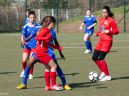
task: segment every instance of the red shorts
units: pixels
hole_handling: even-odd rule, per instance
[[[47,65],[50,61],[52,58],[46,53],[42,53],[42,55],[37,54],[39,55],[36,54],[37,59],[43,64]]]
[[[105,52],[109,52],[112,46],[112,41],[105,41],[99,40],[99,41],[95,49],[97,49],[97,50]]]
[[[27,53],[30,54],[31,52],[35,52],[35,48],[30,49],[24,48],[23,51],[23,53]]]

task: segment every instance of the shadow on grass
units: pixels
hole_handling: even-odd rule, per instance
[[[83,88],[86,87],[84,88],[88,87],[86,88],[93,86],[102,86],[104,84],[98,84],[96,81],[95,83],[91,82],[82,82],[80,83],[71,83],[70,85],[73,89],[76,88]]]
[[[115,50],[111,50],[110,53],[119,52]]]
[[[129,79],[129,76],[125,76],[121,77],[117,77],[111,79],[113,80],[117,80],[122,79]]]
[[[65,76],[69,76],[67,75],[74,76],[79,74],[81,73],[67,73],[69,74],[65,74]],[[36,78],[44,78],[44,76],[39,76],[37,77],[33,77]],[[58,76],[58,75],[57,74],[57,76]]]
[[[13,74],[18,72],[0,72],[0,74]]]

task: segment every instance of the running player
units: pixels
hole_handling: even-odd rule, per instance
[[[35,51],[36,46],[36,42],[35,37],[38,30],[37,26],[34,25],[35,19],[36,16],[34,11],[30,11],[28,15],[28,18],[29,22],[24,26],[23,26],[21,34],[22,34],[21,37],[21,44],[23,48],[23,53],[22,62],[23,70],[21,74],[20,73],[20,77],[23,77],[24,75],[24,71],[26,67],[27,63],[27,61],[31,53]],[[33,79],[33,65],[30,71],[29,79]]]
[[[104,6],[102,10],[102,14],[103,16],[104,17],[100,18],[99,23],[100,28],[99,32],[96,33],[96,36],[100,36],[100,38],[96,47],[94,51],[92,59],[93,59],[93,60],[96,64],[102,73],[101,74],[99,78],[100,81],[104,81],[111,80],[111,77],[109,73],[106,61],[105,60],[104,61],[105,57],[110,50],[112,46],[113,40],[113,35],[115,35],[119,33],[117,26],[113,18],[114,16],[114,14],[110,11],[110,7],[106,6]]]
[[[56,68],[57,66],[50,56],[49,57],[48,51],[48,47],[50,46],[55,48],[59,50],[61,50],[63,49],[59,46],[54,46],[54,45],[49,43],[51,39],[50,30],[54,28],[55,27],[56,19],[52,16],[48,16],[44,17],[43,21],[43,25],[38,34],[36,37],[37,42],[36,51],[34,56],[31,56],[31,57],[27,66],[25,70],[25,74],[24,72],[25,77],[23,77],[22,84],[18,86],[17,85],[17,89],[23,89],[27,87],[27,80],[31,66],[33,66],[34,63],[37,62],[37,58],[39,61],[40,62],[46,66],[47,71],[45,71],[45,84],[46,82],[45,90],[62,90],[62,87],[56,85]],[[50,83],[51,81],[51,85]]]
[[[80,27],[80,29],[81,31],[83,27],[85,24],[84,34],[85,32],[84,39],[85,44],[86,48],[86,51],[83,53],[92,53],[92,44],[90,40],[91,35],[93,34],[95,25],[96,25],[97,21],[95,17],[96,16],[91,15],[91,11],[92,10],[88,9],[86,11],[86,17],[85,15],[84,20]]]

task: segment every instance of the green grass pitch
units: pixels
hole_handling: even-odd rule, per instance
[[[22,68],[21,67],[22,49],[20,46],[19,40],[20,34],[0,34],[0,96],[129,96],[129,33],[121,33],[117,36],[114,37],[114,43],[110,53],[108,54],[106,58],[109,68],[111,75],[113,79],[112,81],[105,82],[101,82],[93,83],[88,80],[88,75],[90,71],[94,70],[98,72],[100,72],[99,71],[93,62],[91,58],[92,55],[83,54],[85,50],[84,46],[82,36],[83,38],[83,33],[60,33],[57,35],[61,44],[64,48],[63,52],[66,58],[66,60],[58,60],[59,63],[61,67],[66,75],[67,82],[70,83],[73,88],[73,90],[69,91],[50,91],[48,92],[44,91],[44,80],[43,76],[44,66],[38,63],[34,65],[34,79],[28,81],[28,88],[23,90],[18,90],[17,91],[16,86],[21,83],[21,79],[19,76],[20,73]],[[98,38],[92,36],[93,47],[95,47]],[[61,83],[59,78],[57,76],[57,80],[59,84]],[[59,55],[57,51],[56,50],[57,58]]]

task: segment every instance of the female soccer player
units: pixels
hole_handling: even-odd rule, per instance
[[[105,57],[110,50],[112,46],[113,40],[113,35],[115,35],[119,33],[117,26],[113,18],[111,17],[114,17],[113,13],[111,12],[109,7],[108,6],[104,6],[102,10],[102,14],[103,16],[104,17],[100,18],[99,23],[100,28],[99,32],[96,33],[96,36],[100,36],[100,38],[96,47],[94,51],[92,59],[93,59],[93,60],[96,64],[102,73],[101,74],[99,78],[100,81],[104,81],[111,80],[111,75],[110,77],[106,61],[105,60],[104,61]]]
[[[27,63],[27,61],[32,52],[34,52],[36,47],[36,42],[35,37],[38,30],[37,26],[34,24],[35,20],[35,18],[36,16],[34,11],[30,11],[28,15],[28,20],[29,20],[27,24],[22,28],[22,30],[21,35],[22,33],[21,40],[21,44],[23,48],[23,53],[22,62],[23,70],[21,74],[20,73],[20,77],[23,77],[24,75],[24,71],[26,67]],[[33,72],[33,65],[30,71],[29,79],[33,79],[33,74],[32,76]]]
[[[85,15],[84,20],[80,27],[80,29],[81,31],[83,27],[85,24],[84,34],[85,32],[84,39],[85,44],[86,48],[86,51],[83,53],[92,53],[92,44],[90,40],[90,38],[94,31],[94,28],[97,22],[96,18],[92,15],[91,14],[91,10],[89,9],[87,9],[86,13],[86,17]]]
[[[48,16],[44,17],[43,21],[43,25],[38,34],[36,37],[37,43],[35,55],[35,57],[33,56],[31,57],[27,66],[25,70],[25,74],[24,72],[25,77],[23,77],[22,84],[18,86],[17,85],[17,89],[23,89],[27,87],[27,80],[29,73],[31,65],[32,67],[34,63],[37,62],[37,58],[39,61],[40,62],[46,66],[46,69],[49,71],[45,71],[45,81],[46,83],[45,90],[62,90],[62,87],[56,85],[56,67],[57,67],[55,63],[49,55],[48,52],[48,47],[50,46],[55,48],[59,50],[62,50],[60,46],[55,46],[52,44],[50,44],[51,37],[50,32],[50,30],[54,28],[55,27],[56,19],[52,16]],[[50,83],[51,81],[51,85]]]

